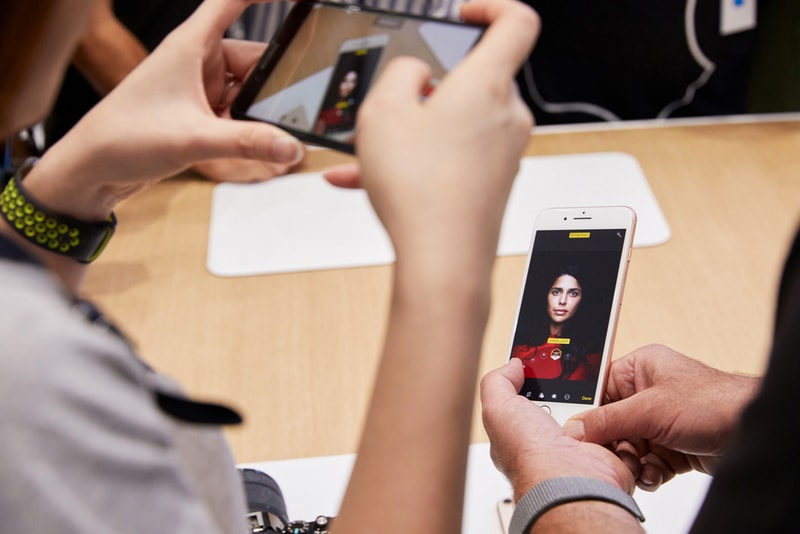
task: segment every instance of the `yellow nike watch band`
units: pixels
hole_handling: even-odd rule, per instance
[[[0,196],[0,212],[2,216],[15,231],[28,241],[46,250],[66,256],[83,263],[89,263],[98,257],[105,247],[115,231],[117,220],[112,212],[105,221],[85,222],[66,216],[56,214],[36,203],[22,186],[22,180],[38,160],[30,157],[8,180]]]

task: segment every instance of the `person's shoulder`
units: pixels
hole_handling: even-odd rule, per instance
[[[39,400],[64,394],[66,389],[86,393],[93,381],[134,382],[140,381],[146,368],[132,356],[128,343],[105,324],[90,320],[79,304],[62,290],[61,286],[44,268],[19,262],[1,261],[0,266],[0,292],[3,296],[4,306],[0,307],[0,333],[5,347],[0,355],[0,404],[23,407],[36,396]]]
[[[111,524],[125,524],[136,531],[151,532],[175,519],[174,510],[185,509],[174,529],[189,532],[216,532],[210,525],[229,525],[223,532],[241,531],[244,515],[231,501],[239,490],[232,459],[219,429],[216,425],[186,425],[167,414],[157,403],[158,392],[177,392],[140,361],[128,343],[102,320],[91,305],[71,298],[43,268],[28,264],[0,260],[0,291],[6,302],[0,313],[0,332],[5,340],[0,356],[0,427],[8,434],[0,442],[0,477],[14,481],[14,491],[0,495],[0,513],[6,527],[15,532],[37,531],[32,525],[59,524],[66,532],[111,531]],[[186,490],[187,475],[204,488],[202,496]],[[20,513],[29,502],[37,502],[42,513]],[[80,507],[64,506],[64,495],[78,497]],[[144,503],[147,515],[131,508],[126,502]],[[147,482],[136,476],[147,465]]]
[[[55,465],[73,461],[75,473],[83,473],[77,459],[90,463],[93,444],[113,443],[130,451],[137,448],[159,447],[171,440],[173,425],[157,406],[155,375],[136,355],[128,342],[96,314],[96,310],[66,294],[55,279],[44,268],[14,262],[0,261],[0,292],[7,302],[0,311],[0,332],[5,343],[0,355],[0,428],[12,429],[14,439],[0,440],[0,469],[17,469],[4,463],[3,458],[35,455],[43,462]],[[105,456],[124,463],[117,452]]]

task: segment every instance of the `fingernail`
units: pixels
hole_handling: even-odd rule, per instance
[[[647,470],[643,471],[639,478],[639,482],[643,485],[648,487],[652,487],[655,483],[655,482],[652,477],[648,475]]]
[[[562,428],[565,433],[569,436],[579,441],[583,441],[585,434],[585,429],[583,421],[577,420],[568,420]]]
[[[281,163],[295,164],[301,160],[303,156],[303,148],[299,141],[291,137],[285,136],[279,136],[274,139],[272,145],[272,151],[275,161]]]

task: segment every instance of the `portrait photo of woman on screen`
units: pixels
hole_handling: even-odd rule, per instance
[[[601,362],[604,339],[604,321],[591,312],[596,302],[592,302],[597,296],[588,273],[577,264],[568,264],[549,271],[526,290],[534,292],[528,300],[528,308],[521,311],[511,355],[523,361],[526,378],[573,380],[596,380]]]

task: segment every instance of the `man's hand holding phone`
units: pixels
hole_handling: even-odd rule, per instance
[[[613,484],[630,493],[634,488],[634,479],[630,470],[613,452],[600,445],[579,441],[567,435],[558,423],[546,411],[517,393],[522,386],[524,379],[523,366],[519,359],[513,358],[503,366],[490,372],[482,379],[480,393],[484,426],[490,439],[492,460],[514,486],[514,501],[519,500],[526,491],[538,483],[548,479],[569,476],[591,477]]]
[[[579,414],[564,427],[567,434],[584,441],[605,444],[627,443],[625,450],[617,452],[636,476],[638,488],[653,492],[677,474],[693,470],[709,474],[713,472],[738,421],[744,407],[755,395],[761,383],[760,378],[724,372],[685,356],[663,345],[647,345],[613,362],[608,385],[608,403],[596,409]]]

